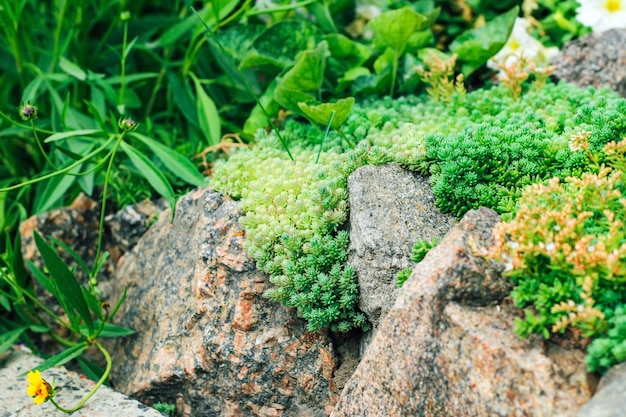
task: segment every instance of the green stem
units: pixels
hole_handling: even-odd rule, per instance
[[[120,92],[118,110],[122,115],[125,111],[125,89],[126,85],[125,78],[125,69],[127,56],[127,52],[126,50],[127,46],[128,24],[128,19],[124,20],[123,40],[122,49],[121,64],[120,83],[121,81]]]
[[[88,160],[100,152],[108,146],[113,141],[114,137],[112,137],[106,142],[101,146],[84,157],[71,164],[66,167],[52,173],[30,180],[11,186],[0,189],[0,192],[4,192],[9,191],[40,182],[47,179],[63,174],[75,168]]]
[[[100,259],[104,232],[104,221],[106,211],[107,193],[111,173],[116,153],[123,139],[126,132],[122,131],[119,135],[111,153],[105,176],[102,194],[102,201],[99,225],[99,229],[96,253],[95,256],[94,269],[91,271],[90,278],[95,278],[97,266]]]
[[[63,23],[67,7],[67,0],[63,0],[61,4],[59,15],[57,18],[57,25],[55,33],[53,51],[52,55],[52,59],[50,63],[49,72],[53,72],[55,68],[58,61],[58,57],[60,45],[60,41]]]
[[[348,144],[350,147],[354,149],[355,148],[355,144],[348,138],[340,128],[337,128],[336,130]]]
[[[44,149],[42,144],[38,137],[36,129],[34,123],[34,121],[31,117],[30,122],[31,126],[35,139],[36,142],[41,152],[45,159],[52,168],[52,169],[56,170],[57,169],[55,165],[52,161],[48,156]]]
[[[10,123],[18,127],[29,130],[34,129],[38,132],[50,135],[57,133],[57,132],[38,128],[34,128],[30,126],[26,125],[14,120],[4,112],[0,111],[0,117],[2,117]]]
[[[392,65],[392,68],[390,92],[389,94],[392,99],[393,97],[394,90],[395,88],[396,78],[399,62],[399,50],[397,49],[395,50],[394,51],[394,57]]]
[[[61,407],[54,399],[50,398],[50,402],[59,410],[66,413],[72,413],[78,410],[83,407],[86,402],[92,397],[103,384],[106,380],[111,372],[112,366],[112,361],[110,356],[108,352],[97,340],[92,343],[101,351],[105,358],[107,363],[105,371],[100,379],[96,384],[89,392],[75,407],[68,409]]]

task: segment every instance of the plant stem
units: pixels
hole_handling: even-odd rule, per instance
[[[106,142],[101,146],[84,157],[71,164],[66,167],[59,170],[46,175],[11,186],[0,189],[0,192],[4,192],[9,191],[20,188],[24,186],[34,184],[42,181],[65,173],[70,171],[88,160],[100,152],[108,146],[113,141],[114,137],[112,137]]]
[[[392,66],[391,83],[390,90],[389,94],[392,99],[393,97],[394,90],[395,88],[396,76],[398,68],[400,51],[399,49],[395,49],[394,54]]]
[[[86,402],[95,394],[97,390],[101,387],[108,377],[111,371],[112,367],[112,361],[109,353],[97,340],[92,343],[101,351],[105,358],[107,363],[106,368],[101,378],[96,384],[89,392],[75,407],[68,409],[61,407],[54,399],[50,398],[50,402],[59,410],[66,413],[72,413],[78,410],[83,407]]]
[[[120,81],[121,82],[118,108],[119,114],[123,115],[125,111],[125,89],[126,85],[125,78],[125,70],[127,54],[127,46],[128,24],[128,18],[124,22],[123,38],[122,49],[121,64]]]
[[[107,194],[110,177],[111,172],[116,153],[123,139],[126,132],[122,131],[119,135],[111,152],[110,157],[105,176],[102,194],[102,200],[99,227],[97,246],[95,257],[94,268],[90,274],[90,278],[95,278],[98,263],[100,259],[103,239],[104,231],[104,221],[106,210]]]
[[[58,54],[59,54],[60,42],[62,27],[67,7],[67,0],[62,0],[61,6],[57,20],[57,25],[54,38],[54,43],[52,57],[49,68],[49,72],[53,72],[56,66],[59,59]]]
[[[52,161],[48,156],[44,149],[42,144],[38,137],[37,132],[37,131],[34,124],[34,121],[31,117],[30,122],[31,126],[35,140],[41,152],[45,159],[52,168],[52,169],[56,170],[57,169],[55,165]]]

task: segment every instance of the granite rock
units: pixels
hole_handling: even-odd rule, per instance
[[[575,84],[581,87],[593,87],[597,88],[607,86],[618,93],[623,97],[626,97],[626,47],[626,29],[613,29],[599,33],[592,33],[569,42],[564,45],[560,53],[550,61],[558,66],[553,75],[556,79]]]
[[[417,266],[400,291],[393,307],[384,319],[355,372],[345,386],[332,417],[367,416],[570,416],[589,399],[595,385],[588,376],[581,351],[561,349],[536,338],[521,341],[512,328],[516,311],[503,301],[511,289],[510,281],[500,275],[504,266],[478,256],[480,248],[487,248],[492,242],[491,228],[500,220],[494,211],[485,208],[469,212]]]
[[[597,391],[591,399],[580,409],[576,415],[578,417],[622,417],[626,415],[626,403],[624,400],[626,397],[626,362],[615,366],[608,371],[600,380]]]
[[[180,416],[327,416],[338,399],[338,391],[333,378],[337,363],[331,337],[324,333],[315,334],[307,331],[305,322],[283,306],[267,300],[263,295],[269,284],[268,277],[257,269],[243,249],[245,235],[237,223],[240,213],[236,202],[214,191],[198,190],[180,198],[173,222],[166,210],[132,250],[123,257],[118,268],[111,296],[116,299],[126,287],[128,296],[118,315],[118,324],[137,330],[135,335],[115,340],[110,346],[115,363],[120,365],[113,370],[112,381],[117,389],[148,404],[159,402],[175,403]]]
[[[435,199],[427,178],[402,168],[395,163],[381,166],[362,166],[349,176],[348,184],[350,211],[349,218],[350,242],[348,252],[348,264],[354,267],[357,273],[360,291],[359,308],[364,312],[375,329],[394,303],[398,290],[395,278],[398,272],[416,266],[411,257],[413,246],[417,241],[443,237],[457,222],[453,216],[441,213],[435,205]]]
[[[43,360],[36,356],[25,347],[16,345],[0,355],[0,417],[66,417],[68,414],[57,409],[49,402],[37,405],[33,403],[33,399],[26,394],[27,383],[23,374],[42,364]],[[72,415],[78,416],[101,417],[121,416],[128,417],[163,417],[161,413],[156,410],[113,390],[106,386],[101,386],[82,408]],[[55,399],[62,407],[69,408],[76,406],[96,384],[84,376],[58,366],[42,372],[42,377],[49,381],[55,381],[58,389]]]

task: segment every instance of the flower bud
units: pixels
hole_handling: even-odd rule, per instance
[[[133,131],[138,127],[138,123],[133,120],[129,117],[119,118],[118,125],[122,131]]]
[[[27,121],[32,119],[36,119],[38,111],[37,106],[28,103],[23,105],[18,108],[19,114],[23,121]]]

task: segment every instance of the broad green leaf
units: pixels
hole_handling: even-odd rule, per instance
[[[493,56],[504,46],[510,35],[516,18],[519,12],[519,7],[517,6],[507,12],[495,18],[482,27],[466,31],[455,39],[449,46],[450,52],[458,54],[459,61],[464,61],[462,71],[466,75],[468,75],[486,62]]]
[[[216,34],[217,39],[233,61],[237,62],[241,62],[246,56],[253,46],[255,40],[265,29],[264,25],[252,24],[235,24],[221,30]]]
[[[35,370],[44,371],[52,368],[57,366],[61,366],[73,359],[79,356],[86,350],[88,346],[87,342],[83,342],[79,344],[69,348],[63,352],[57,355],[51,357],[46,360],[38,366],[32,369],[33,371]]]
[[[328,43],[330,54],[328,61],[329,70],[333,73],[339,75],[349,70],[360,66],[370,58],[372,51],[370,47],[354,41],[344,35],[332,33],[325,36],[324,38]]]
[[[249,61],[247,56],[241,64],[241,68],[245,68],[254,65],[271,64],[282,68],[290,65],[294,63],[294,59],[299,52],[314,48],[322,38],[322,34],[319,28],[315,25],[305,20],[283,20],[270,27],[256,38],[254,42],[254,51],[249,51],[254,61]]]
[[[209,146],[213,146],[217,144],[221,141],[221,126],[220,117],[214,102],[205,91],[199,79],[192,73],[190,73],[196,88],[196,108],[198,120],[202,131],[206,138]]]
[[[127,154],[132,163],[142,176],[146,178],[155,191],[165,198],[169,202],[173,216],[175,209],[175,195],[171,185],[168,181],[163,173],[142,153],[127,143],[123,141],[120,144],[121,149]]]
[[[354,103],[354,97],[347,97],[349,98],[340,99],[333,103],[324,103],[315,105],[311,105],[304,103],[299,103],[299,106],[303,113],[310,119],[317,123],[326,125],[330,118],[332,112],[334,112],[334,116],[330,126],[334,129],[338,129],[345,121],[348,117]]]
[[[392,68],[395,56],[394,50],[391,48],[387,48],[384,53],[377,57],[373,65],[374,70],[376,74],[380,74],[388,68]]]
[[[369,69],[365,67],[357,67],[347,71],[342,78],[338,79],[338,83],[337,90],[342,91],[345,89],[350,87],[354,81],[361,77],[367,77],[371,75],[371,73]]]
[[[78,314],[82,318],[92,334],[94,330],[93,321],[88,307],[76,278],[54,249],[47,244],[47,242],[35,230],[34,235],[35,243],[48,270],[51,277],[56,284],[60,298],[64,298],[70,310],[65,312],[69,315],[74,314],[74,309]]]
[[[410,36],[414,33],[426,29],[429,25],[429,18],[416,12],[407,6],[402,8],[385,12],[371,20],[369,24],[375,34],[374,41],[377,46],[384,47],[390,47],[397,51],[401,54]]]
[[[355,95],[381,94],[387,91],[391,82],[391,66],[387,66],[381,73],[357,78],[352,85],[352,93]]]
[[[326,57],[328,56],[328,47],[326,41],[322,41],[315,49],[304,51],[299,57],[294,66],[281,77],[274,92],[274,99],[280,104],[286,108],[297,113],[300,111],[297,103],[304,102],[314,101],[318,95],[323,81]]]
[[[47,143],[66,139],[72,137],[83,136],[87,136],[92,135],[98,133],[105,133],[98,129],[84,129],[82,130],[77,130],[66,132],[57,133],[50,136],[43,141]]]
[[[0,354],[8,350],[17,341],[24,331],[25,331],[30,327],[26,326],[23,326],[0,335]]]
[[[168,169],[177,176],[188,183],[198,187],[205,187],[207,184],[207,178],[200,174],[195,166],[185,157],[171,148],[164,145],[159,142],[144,135],[134,132],[130,132],[129,136],[136,138],[149,147],[154,153],[157,158],[161,160]]]
[[[64,72],[73,77],[81,81],[85,81],[87,79],[87,75],[85,71],[77,65],[61,55],[59,62],[59,66]]]

